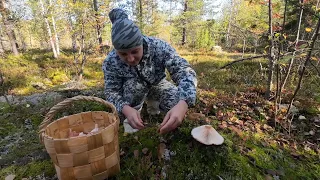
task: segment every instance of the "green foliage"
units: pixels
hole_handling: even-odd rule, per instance
[[[212,26],[213,25],[207,22],[203,25],[197,33],[197,37],[196,46],[197,49],[201,49],[210,50],[214,44],[213,33],[211,32]]]
[[[187,4],[187,8],[186,10],[181,12],[178,16],[174,17],[173,22],[173,24],[175,28],[172,32],[173,37],[172,39],[175,44],[181,45],[182,35],[183,29],[187,30],[186,31],[186,45],[187,45],[194,48],[196,46],[197,36],[198,32],[203,21],[202,19],[201,21],[202,12],[204,4],[204,1],[200,0],[186,0],[188,1],[183,1],[182,6],[183,7],[185,7],[185,3]]]

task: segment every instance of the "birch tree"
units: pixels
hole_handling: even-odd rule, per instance
[[[52,0],[49,0],[49,6],[51,10],[50,14],[51,16],[51,21],[54,34],[55,49],[56,49],[57,56],[61,55],[60,54],[60,50],[59,41],[58,34],[56,26],[56,24],[53,12],[52,12],[54,9],[52,2]]]
[[[45,22],[49,38],[50,43],[54,56],[54,58],[58,58],[57,50],[56,50],[53,38],[51,29],[48,18],[47,19],[47,15],[45,11],[44,5],[42,0],[39,0],[39,1],[41,8],[41,12]]]
[[[300,32],[302,20],[304,10],[302,6],[300,7],[299,20],[297,30],[297,32],[295,42],[293,56],[290,58],[289,65],[286,72],[285,76],[282,82],[281,81],[281,85],[280,90],[284,88],[289,77],[289,75],[291,71],[292,67],[297,51],[299,41],[300,37]],[[303,0],[300,0],[300,3],[303,4]]]
[[[273,80],[274,73],[275,57],[275,51],[274,40],[273,29],[272,12],[272,0],[269,0],[268,6],[269,22],[269,31],[268,35],[269,43],[269,48],[268,57],[269,61],[268,74],[267,87],[266,98],[270,98],[271,90],[272,92]]]

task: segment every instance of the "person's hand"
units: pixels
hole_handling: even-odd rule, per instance
[[[134,128],[135,129],[143,129],[144,127],[143,122],[141,118],[140,113],[135,109],[127,105],[125,105],[122,110],[122,112],[126,117],[130,126]]]
[[[169,111],[168,111],[159,128],[160,135],[171,131],[178,127],[182,122],[185,115],[188,109],[188,105],[187,104],[184,100],[180,100],[177,105],[176,105]]]

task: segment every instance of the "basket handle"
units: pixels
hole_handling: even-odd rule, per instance
[[[118,117],[118,114],[116,110],[115,106],[108,102],[100,98],[91,96],[83,96],[79,95],[71,98],[66,99],[52,107],[48,113],[46,115],[42,123],[40,124],[39,129],[39,135],[41,142],[43,139],[43,137],[45,129],[53,120],[53,118],[59,110],[63,109],[70,106],[70,105],[76,101],[93,101],[98,102],[112,109],[112,114],[114,114],[116,118],[117,116]],[[118,119],[119,122],[119,118],[116,119]]]

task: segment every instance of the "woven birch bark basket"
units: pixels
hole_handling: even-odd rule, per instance
[[[119,118],[116,110],[114,106],[100,98],[88,96],[77,96],[65,100],[52,107],[46,115],[44,120],[39,127],[40,129],[39,133],[40,139],[45,146],[47,152],[50,156],[54,164],[58,178],[61,180],[71,180],[76,179],[80,180],[89,179],[98,180],[107,178],[116,175],[120,170],[119,142],[118,141]],[[101,103],[112,109],[112,114],[104,111],[89,111],[67,116],[54,120],[53,119],[57,112],[63,110],[76,101],[93,101]],[[82,136],[69,137],[69,131],[83,132],[87,135]],[[90,133],[95,127],[97,123],[99,131],[92,133]]]

